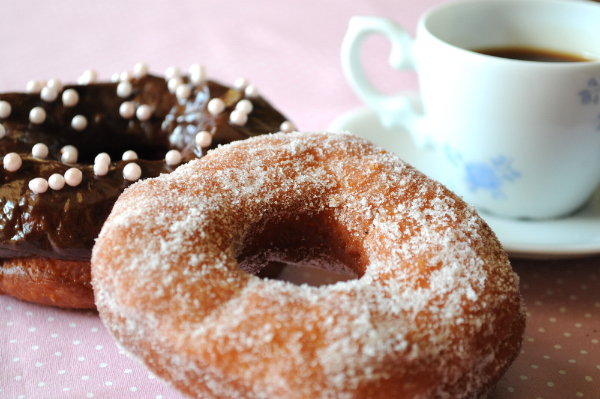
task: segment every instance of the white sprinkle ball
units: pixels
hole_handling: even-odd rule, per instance
[[[10,116],[12,108],[10,104],[6,101],[0,101],[0,118],[7,118]]]
[[[43,159],[45,159],[48,155],[49,151],[48,146],[42,143],[38,143],[33,146],[32,151],[32,156],[36,158]]]
[[[175,66],[170,66],[172,67],[167,68],[165,72],[165,79],[168,81],[175,77],[179,77],[181,76],[181,72],[179,68]]]
[[[53,78],[55,79],[51,79],[47,82],[46,87],[54,89],[58,93],[62,91],[63,90],[63,86],[61,81],[59,79]]]
[[[195,137],[195,139],[196,145],[202,148],[206,148],[210,146],[212,142],[212,134],[206,131],[200,131]]]
[[[126,180],[131,181],[136,181],[140,178],[142,173],[141,168],[140,166],[135,163],[129,163],[124,167],[123,172],[123,176]]]
[[[247,114],[251,113],[253,109],[253,105],[251,101],[247,99],[241,99],[236,105],[236,110]]]
[[[180,164],[182,160],[182,156],[181,153],[177,150],[171,150],[166,153],[165,159],[166,163],[166,164],[172,166]]]
[[[79,101],[79,95],[77,91],[73,89],[68,89],[63,92],[62,97],[63,105],[66,107],[72,107],[76,105]]]
[[[46,179],[39,177],[41,178],[35,178],[29,181],[28,186],[30,190],[37,194],[40,194],[45,192],[48,190],[49,184],[47,180]]]
[[[71,125],[75,130],[79,131],[83,131],[87,126],[87,119],[85,116],[81,115],[76,115],[72,120]]]
[[[126,101],[121,104],[119,108],[119,113],[123,118],[128,119],[132,118],[135,113],[135,106],[132,102],[128,101]]]
[[[253,85],[250,85],[246,87],[244,92],[247,97],[253,98],[258,97],[258,89],[257,87]]]
[[[189,98],[191,94],[191,90],[189,86],[185,84],[180,84],[177,88],[175,93],[177,98],[180,100],[185,100]]]
[[[176,77],[169,79],[167,85],[170,93],[175,93],[178,87],[183,84],[183,82],[182,78],[177,76],[178,77]]]
[[[249,83],[248,79],[241,77],[240,76],[234,83],[234,87],[239,90],[244,90],[249,84]]]
[[[120,73],[118,72],[116,72],[111,75],[111,82],[116,83],[120,81]]]
[[[144,104],[139,106],[136,111],[136,116],[140,121],[144,121],[149,120],[152,115],[152,111],[153,113],[152,107],[149,106]]]
[[[39,80],[31,80],[27,83],[26,88],[26,92],[30,94],[40,93],[40,92],[45,85]]]
[[[283,132],[289,133],[295,130],[295,127],[292,122],[288,121],[284,121],[280,126],[280,130]]]
[[[9,171],[12,172],[19,170],[22,165],[22,161],[20,156],[16,153],[12,152],[14,153],[8,153],[8,154],[4,156],[3,161],[4,168]]]
[[[63,163],[72,164],[77,162],[78,156],[78,152],[77,148],[71,145],[67,145],[60,149],[61,155],[61,160]]]
[[[78,84],[83,85],[94,83],[97,81],[97,75],[96,71],[92,69],[89,69],[84,71],[82,75],[78,80]]]
[[[235,110],[231,112],[230,117],[230,122],[236,125],[241,126],[245,125],[248,119],[248,115],[246,113],[236,110]]]
[[[35,107],[30,111],[29,115],[29,119],[31,123],[38,124],[42,124],[46,119],[46,111],[41,107]]]
[[[206,74],[204,65],[198,64],[192,64],[189,69],[190,79],[192,83],[197,84],[205,80]]]
[[[82,174],[81,170],[80,170],[76,168],[69,168],[65,173],[64,178],[66,183],[70,186],[74,187],[80,184],[82,181],[83,174]]]
[[[219,98],[214,98],[209,101],[207,108],[208,110],[211,115],[216,116],[223,112],[225,109],[225,103]]]
[[[122,98],[124,98],[128,97],[132,94],[133,90],[133,87],[130,81],[123,81],[118,84],[117,89],[117,95]]]
[[[65,177],[60,174],[56,173],[54,174],[53,174],[49,177],[48,182],[50,188],[57,191],[62,189],[64,187],[65,183]]]
[[[95,175],[100,176],[105,176],[108,172],[110,167],[110,163],[106,162],[96,162],[93,167]]]
[[[6,130],[3,124],[0,124],[0,139],[4,138],[6,135]]]
[[[149,70],[148,65],[144,63],[136,63],[133,69],[133,74],[135,78],[140,78],[147,75]]]
[[[119,78],[121,82],[129,81],[133,79],[133,75],[131,72],[127,71],[124,71],[120,73]]]
[[[129,151],[124,152],[122,156],[122,160],[124,161],[137,160],[138,158],[138,156],[136,152],[132,150],[127,150]]]
[[[46,86],[41,90],[41,94],[40,96],[43,101],[48,102],[53,102],[58,96],[58,92],[55,88]]]
[[[109,154],[105,152],[102,152],[97,155],[94,160],[94,163],[106,163],[110,164],[111,162],[111,158]]]

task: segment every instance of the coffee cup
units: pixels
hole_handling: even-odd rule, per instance
[[[415,39],[393,20],[375,17],[352,17],[342,45],[342,66],[348,82],[360,98],[378,113],[381,122],[386,128],[400,127],[409,132],[422,150],[434,149],[442,165],[442,182],[481,211],[504,217],[537,219],[561,217],[575,211],[588,201],[600,182],[600,5],[592,2],[573,0],[474,0],[441,4],[429,10],[420,18]],[[391,43],[390,64],[393,68],[417,71],[422,107],[415,107],[408,94],[389,95],[381,92],[370,83],[361,66],[360,50],[365,38],[373,34],[383,34]],[[524,58],[531,55],[571,58],[566,60],[531,61]],[[513,59],[515,51],[527,53]]]

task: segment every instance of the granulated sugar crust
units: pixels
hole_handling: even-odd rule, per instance
[[[104,323],[121,345],[161,378],[193,398],[311,398],[483,398],[519,352],[525,321],[517,278],[495,236],[470,205],[391,154],[349,134],[295,133],[262,136],[226,145],[168,175],[134,184],[121,196],[103,228],[93,252],[92,271],[97,305]],[[248,274],[272,259],[351,272],[359,278],[318,288],[265,279]]]

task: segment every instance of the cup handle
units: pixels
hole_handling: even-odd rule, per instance
[[[383,126],[387,128],[398,127],[405,127],[410,131],[418,147],[432,146],[431,136],[418,133],[419,129],[414,125],[423,125],[423,115],[413,107],[413,102],[405,95],[387,95],[373,86],[365,74],[360,61],[360,49],[364,40],[371,34],[382,34],[391,42],[391,52],[389,58],[389,65],[396,69],[415,70],[415,63],[412,51],[413,39],[405,29],[394,21],[385,18],[362,16],[355,16],[350,19],[348,29],[341,46],[341,58],[344,75],[352,88],[362,101],[378,113]]]

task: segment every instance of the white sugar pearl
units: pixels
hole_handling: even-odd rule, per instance
[[[128,119],[132,118],[135,113],[135,106],[132,102],[126,101],[127,102],[123,102],[119,108],[119,113],[123,118]]]
[[[133,79],[133,76],[131,72],[127,71],[122,71],[124,72],[121,72],[119,77],[121,82],[129,81]]]
[[[4,156],[3,161],[4,168],[9,171],[12,172],[19,170],[22,165],[22,161],[20,156],[16,153],[13,152],[8,154]]]
[[[95,70],[89,69],[87,70],[86,70],[78,80],[78,84],[83,85],[94,83],[97,81],[97,74]]]
[[[172,150],[168,151],[165,157],[166,164],[172,166],[180,164],[182,160],[182,156],[180,152],[177,150]]]
[[[42,143],[38,143],[33,146],[32,151],[32,156],[36,158],[43,159],[45,159],[48,155],[49,151],[48,146]]]
[[[116,72],[111,75],[111,82],[116,83],[120,81],[120,73],[118,72]]]
[[[257,87],[253,85],[250,85],[246,87],[244,92],[247,97],[254,98],[258,96],[258,89]]]
[[[280,131],[288,133],[294,131],[295,127],[292,122],[288,121],[284,121],[280,126]]]
[[[51,175],[48,180],[49,187],[54,190],[60,190],[64,187],[65,183],[65,177],[60,174],[56,173],[52,175]]]
[[[145,121],[149,119],[152,115],[153,110],[152,109],[149,105],[141,105],[137,108],[136,113],[136,117],[141,121]]]
[[[174,77],[169,80],[167,85],[170,93],[175,93],[177,88],[184,83],[181,77]]]
[[[51,79],[47,82],[46,87],[54,89],[58,93],[60,93],[62,91],[63,87],[62,82],[58,79]]]
[[[127,150],[129,151],[124,152],[122,156],[122,159],[123,161],[136,160],[138,159],[138,156],[136,152],[131,150]]]
[[[175,77],[179,77],[181,76],[181,72],[179,68],[175,66],[170,66],[165,72],[165,80],[169,81],[171,79]]]
[[[117,85],[117,95],[122,98],[124,98],[128,97],[132,94],[133,90],[133,87],[130,81],[123,81]]]
[[[0,124],[0,139],[4,138],[6,134],[6,130],[4,126],[5,125]]]
[[[216,116],[223,112],[225,109],[225,103],[219,98],[214,98],[209,101],[207,108],[208,110],[211,115]]]
[[[246,113],[238,111],[239,110],[234,110],[230,115],[230,122],[236,125],[241,126],[245,125],[248,119],[248,115]]]
[[[109,154],[105,152],[101,153],[100,153],[95,157],[94,162],[95,164],[100,163],[106,163],[110,164],[111,163],[111,159]]]
[[[66,164],[72,164],[76,163],[78,158],[78,154],[77,152],[69,151],[65,151],[61,156],[61,161]]]
[[[32,94],[36,93],[40,93],[40,92],[45,85],[39,80],[32,80],[27,83],[26,88],[26,92]]]
[[[0,118],[7,118],[10,116],[12,108],[11,107],[10,103],[9,103],[6,101],[0,101]]]
[[[206,74],[204,65],[196,64],[192,64],[189,69],[190,79],[192,83],[197,84],[205,80]]]
[[[253,105],[251,101],[246,99],[241,99],[236,105],[236,110],[247,114],[251,113],[253,109]]]
[[[176,97],[180,100],[185,100],[189,98],[191,94],[191,90],[189,86],[185,84],[183,84],[176,88]]]
[[[75,146],[71,145],[64,145],[60,150],[60,152],[61,154],[67,151],[71,151],[78,152],[77,148]]]
[[[105,176],[108,172],[110,167],[110,163],[104,162],[94,163],[94,171],[95,175],[100,176]]]
[[[28,184],[29,189],[34,192],[34,193],[39,194],[46,192],[48,190],[49,184],[47,180],[43,178],[35,178],[31,180],[30,180]]]
[[[65,173],[64,177],[66,184],[73,187],[79,185],[82,181],[83,176],[82,171],[76,168],[69,168]]]
[[[63,92],[62,97],[62,101],[64,106],[67,107],[72,107],[76,105],[79,101],[79,95],[77,91],[73,89],[68,89]]]
[[[206,148],[210,146],[212,142],[212,136],[209,132],[205,131],[200,131],[195,137],[195,139],[196,145],[202,148]]]
[[[234,87],[238,89],[239,90],[244,90],[249,84],[249,83],[248,79],[241,77],[237,79],[236,80],[234,83]]]
[[[87,119],[85,116],[81,115],[76,115],[72,120],[71,125],[75,130],[80,131],[84,131],[87,126]]]
[[[31,123],[37,124],[41,124],[45,121],[46,117],[46,111],[41,107],[35,107],[30,111],[29,115],[29,119]]]
[[[66,145],[68,146],[64,146],[60,151],[61,153],[61,160],[63,163],[72,164],[77,162],[78,156],[78,152],[77,148],[71,145]]]
[[[136,63],[133,69],[133,73],[135,78],[140,78],[147,75],[149,70],[147,64],[143,63]]]
[[[46,86],[41,90],[41,94],[40,96],[43,101],[48,102],[53,102],[58,96],[58,91],[55,89],[51,87]]]
[[[126,180],[131,181],[137,181],[141,176],[142,172],[140,166],[135,163],[129,163],[124,167],[123,172],[123,176]]]

